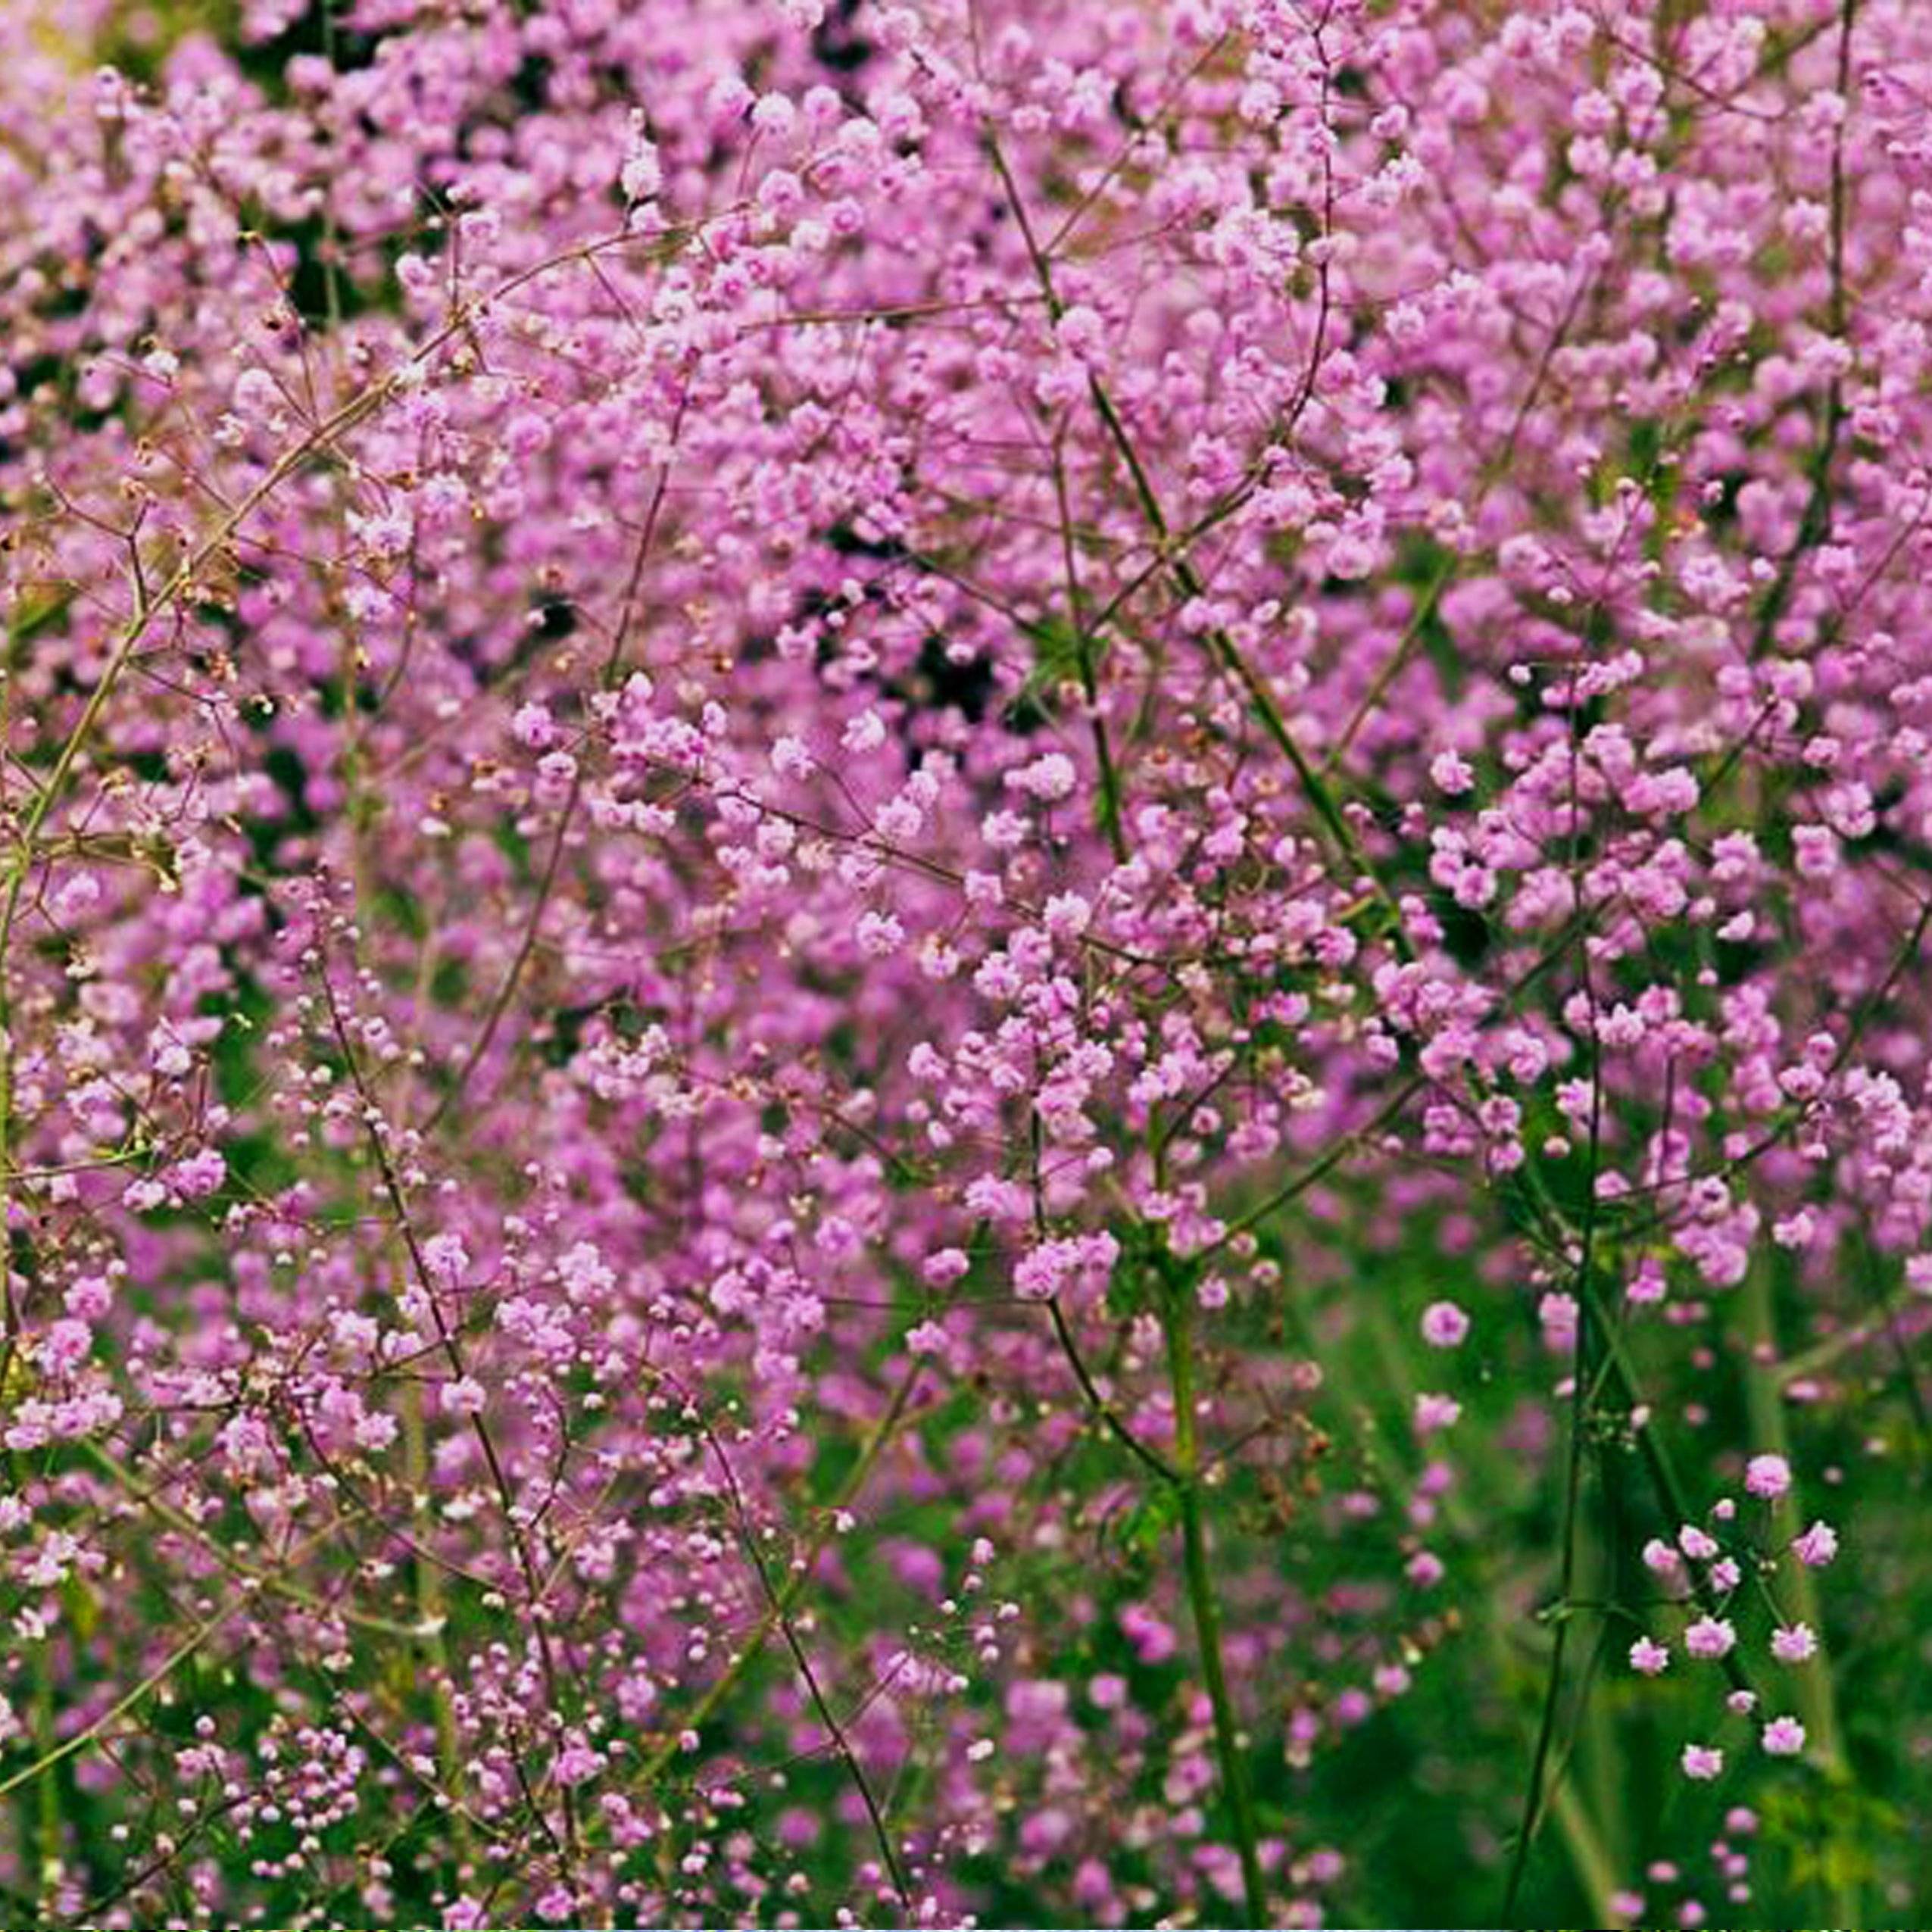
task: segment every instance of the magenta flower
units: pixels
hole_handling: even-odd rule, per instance
[[[1469,1334],[1471,1323],[1465,1310],[1452,1301],[1439,1300],[1429,1305],[1422,1317],[1421,1331],[1425,1340],[1433,1347],[1447,1350],[1459,1347]]]

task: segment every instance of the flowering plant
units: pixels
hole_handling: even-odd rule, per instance
[[[1905,0],[1066,0],[15,1],[0,12],[0,1877],[11,1923],[133,1925],[1494,1922],[1899,1921],[1932,1901],[1902,1818],[1926,1776],[1918,1511],[1932,1446],[1918,1373],[1932,1272],[1927,954],[1932,916],[1931,14]]]

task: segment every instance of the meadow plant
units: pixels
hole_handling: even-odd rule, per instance
[[[1932,1316],[1932,8],[1899,0],[10,0],[0,8],[0,1897],[17,1925],[1905,1923],[1932,1910],[1921,1843],[1932,1739],[1923,1341]]]

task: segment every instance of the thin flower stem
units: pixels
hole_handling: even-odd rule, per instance
[[[1258,1827],[1250,1784],[1244,1743],[1228,1684],[1223,1653],[1221,1613],[1203,1503],[1201,1462],[1194,1411],[1197,1400],[1191,1328],[1191,1287],[1184,1274],[1161,1256],[1156,1262],[1174,1417],[1174,1485],[1181,1520],[1185,1581],[1213,1721],[1216,1752],[1242,1874],[1248,1925],[1259,1927],[1269,1924],[1266,1888],[1259,1858]]]
[[[1591,1281],[1596,1223],[1596,1179],[1601,1141],[1603,1093],[1600,1069],[1593,1044],[1591,1100],[1583,1222],[1577,1267],[1578,1314],[1571,1374],[1572,1396],[1559,1584],[1559,1601],[1570,1607],[1575,1586],[1581,1514],[1584,1455],[1589,1422],[1589,1368],[1593,1305],[1585,1291]],[[1566,1648],[1575,1618],[1567,1615],[1557,1623],[1524,1806],[1505,1893],[1503,1915],[1505,1924],[1513,1924],[1531,1849],[1546,1809],[1546,1783],[1562,1687]]]
[[[1133,1431],[1099,1390],[1078,1350],[1057,1296],[1049,1300],[1047,1305],[1059,1344],[1072,1369],[1084,1397],[1097,1417],[1134,1456],[1161,1481],[1184,1487],[1186,1480],[1178,1469]]]
[[[838,1490],[822,1508],[828,1522],[810,1540],[803,1554],[724,1671],[704,1691],[682,1720],[643,1760],[631,1782],[642,1787],[656,1784],[682,1749],[680,1738],[685,1732],[695,1733],[723,1706],[755,1663],[783,1616],[789,1614],[807,1587],[819,1558],[832,1539],[829,1520],[856,1500],[904,1420],[924,1370],[924,1363],[916,1361],[897,1383],[886,1408]]]
[[[1756,1450],[1789,1459],[1790,1444],[1782,1381],[1776,1369],[1777,1320],[1770,1265],[1761,1257],[1750,1267],[1740,1289],[1742,1339],[1748,1363],[1745,1397]],[[1821,1645],[1820,1653],[1796,1674],[1793,1690],[1805,1721],[1815,1763],[1831,1786],[1842,1790],[1851,1783],[1829,1647]],[[1846,1927],[1859,1924],[1865,1909],[1855,1877],[1840,1862],[1833,1862],[1827,1873],[1829,1901],[1834,1922]],[[1788,1606],[1790,1620],[1821,1629],[1823,1621],[1815,1578],[1809,1567],[1790,1562]],[[1802,1522],[1796,1481],[1781,1506]]]

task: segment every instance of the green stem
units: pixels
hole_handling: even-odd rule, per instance
[[[1611,1902],[1618,1888],[1617,1863],[1591,1812],[1567,1781],[1558,1781],[1548,1806],[1590,1908],[1590,1924],[1609,1926],[1615,1917]],[[1499,1605],[1505,1595],[1500,1583],[1484,1574],[1493,1553],[1484,1541],[1487,1523],[1484,1512],[1459,1485],[1449,1489],[1443,1500],[1445,1522],[1471,1552],[1472,1589],[1478,1600]],[[1409,1444],[1390,1437],[1378,1420],[1375,1406],[1362,1390],[1344,1350],[1334,1350],[1324,1359],[1325,1375],[1341,1408],[1360,1420],[1378,1453],[1395,1467],[1406,1465]],[[1409,1370],[1401,1341],[1384,1305],[1372,1300],[1367,1305],[1369,1327],[1374,1341],[1380,1375],[1403,1412],[1411,1409],[1418,1387]],[[1511,1675],[1515,1665],[1502,1623],[1490,1618],[1485,1626],[1490,1655],[1499,1681]],[[1312,1330],[1305,1308],[1297,1316],[1304,1330]]]
[[[1105,720],[1101,711],[1091,636],[1083,616],[1083,601],[1075,545],[1074,525],[1064,461],[1057,437],[1053,447],[1052,470],[1059,518],[1071,626],[1074,634],[1078,671],[1095,752],[1100,820],[1116,863],[1125,864],[1129,855],[1123,829],[1119,783]]]
[[[1769,1267],[1762,1259],[1750,1268],[1738,1293],[1747,1362],[1746,1400],[1753,1450],[1790,1459],[1790,1442],[1777,1360],[1775,1314]],[[1794,1695],[1806,1727],[1812,1762],[1830,1783],[1843,1787],[1850,1781],[1828,1650],[1823,1648],[1812,1662],[1791,1674]],[[1789,1584],[1780,1584],[1783,1603],[1793,1619],[1821,1628],[1822,1619],[1815,1581],[1810,1569],[1794,1562]],[[1857,1925],[1862,1907],[1856,1887],[1835,1862],[1829,1862],[1833,1920],[1841,1925]],[[1796,1484],[1781,1506],[1802,1519],[1799,1494]]]
[[[1559,1601],[1566,1612],[1556,1629],[1521,1827],[1508,1880],[1503,1915],[1506,1922],[1513,1920],[1532,1849],[1544,1810],[1551,1751],[1564,1680],[1565,1658],[1578,1561],[1586,1445],[1590,1419],[1591,1350],[1594,1302],[1591,1294],[1603,1097],[1600,1066],[1593,1047],[1588,1152],[1578,1259],[1575,1272],[1578,1312],[1572,1372],[1570,1428],[1560,1561]],[[1584,984],[1594,1026],[1594,997],[1590,994],[1586,955]],[[1587,1705],[1590,1685],[1587,1677],[1581,1694]]]
[[[414,1555],[415,1598],[435,1730],[439,1784],[451,1800],[458,1871],[468,1865],[473,1854],[467,1814],[463,1806],[463,1756],[452,1696],[449,1651],[445,1634],[447,1619],[442,1573],[427,1552],[419,1547]],[[405,1469],[413,1497],[428,1494],[429,1453],[422,1383],[413,1378],[405,1384],[403,1401]]]
[[[58,1782],[58,1767],[50,1765],[34,1784],[35,1836],[38,1865],[36,1877],[37,1895],[44,1901],[50,1901],[59,1885],[61,1873],[61,1800]],[[33,1710],[34,1743],[43,1755],[51,1752],[55,1742],[55,1687],[51,1653],[51,1637],[42,1639],[36,1661]]]
[[[1174,1485],[1180,1512],[1187,1586],[1213,1720],[1216,1750],[1240,1860],[1249,1923],[1255,1927],[1268,1924],[1266,1890],[1259,1855],[1259,1834],[1241,1739],[1228,1686],[1222,1653],[1221,1620],[1202,1501],[1188,1291],[1185,1281],[1170,1276],[1165,1280],[1161,1304],[1175,1415]]]
[[[867,1438],[855,1463],[832,1496],[819,1507],[825,1522],[813,1537],[729,1665],[644,1759],[629,1782],[632,1789],[653,1787],[680,1753],[682,1734],[698,1731],[729,1697],[760,1656],[768,1640],[789,1615],[813,1578],[817,1562],[833,1533],[831,1525],[839,1513],[855,1502],[904,1420],[924,1369],[923,1361],[916,1359],[897,1385],[886,1410]]]

